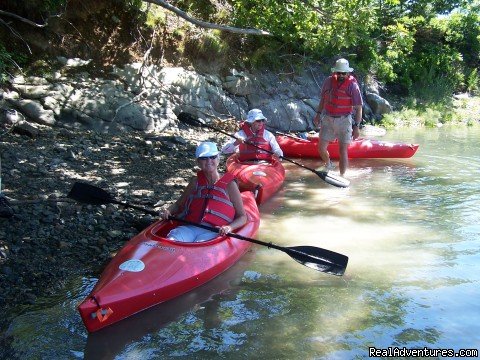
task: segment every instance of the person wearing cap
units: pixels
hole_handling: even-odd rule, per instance
[[[319,136],[319,151],[321,158],[325,163],[325,170],[332,170],[334,167],[330,160],[330,156],[327,149],[329,142],[338,139],[339,145],[339,161],[340,175],[344,175],[348,166],[348,146],[352,139],[358,138],[359,134],[359,127],[362,120],[362,110],[363,102],[359,86],[355,78],[351,73],[353,70],[346,59],[342,58],[336,61],[335,66],[331,68],[332,74],[324,82],[320,94],[320,102],[313,121],[315,125],[320,127]]]
[[[219,161],[219,152],[215,143],[211,142],[203,142],[198,145],[195,153],[197,164],[200,169],[190,181],[180,197],[175,203],[160,211],[160,218],[167,219],[171,216],[176,216],[192,222],[218,228],[218,232],[211,231],[192,225],[181,225],[171,230],[167,236],[168,239],[184,242],[198,242],[210,240],[219,234],[224,235],[244,225],[247,219],[237,182],[232,174],[228,173],[221,175],[218,170]]]
[[[253,109],[248,112],[246,121],[241,124],[240,129],[235,135],[236,139],[233,139],[225,144],[222,148],[222,153],[229,154],[238,150],[238,159],[242,162],[256,162],[263,161],[270,162],[272,159],[272,152],[279,158],[283,157],[283,152],[277,142],[274,135],[269,131],[265,129],[265,123],[267,120],[260,109]],[[251,144],[256,146],[249,145]]]

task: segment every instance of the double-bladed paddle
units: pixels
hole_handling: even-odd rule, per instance
[[[304,141],[308,141],[308,139],[301,138],[301,137],[286,133],[281,132],[276,130],[272,130],[274,133],[279,135],[284,136],[297,140]]]
[[[332,174],[326,171],[319,171],[308,167],[295,161],[285,157],[281,156],[282,159],[286,161],[294,164],[310,171],[314,173],[326,182],[337,187],[347,188],[351,183],[346,179],[342,177]],[[210,125],[204,123],[190,116],[185,116],[178,119],[183,122],[189,124],[208,128],[215,131],[219,132],[233,138],[239,140],[237,137],[227,132]],[[250,142],[242,140],[247,144],[260,149],[273,155],[275,155],[274,152],[264,149]]]
[[[310,246],[306,246],[284,247],[254,239],[233,233],[227,233],[226,236],[235,238],[282,251],[301,264],[315,270],[339,276],[344,274],[348,261],[348,257],[342,254],[316,247]],[[67,197],[83,203],[99,205],[111,203],[138,210],[149,214],[158,216],[158,212],[114,199],[108,192],[91,184],[75,182]],[[172,220],[206,229],[215,232],[219,232],[218,228],[212,227],[205,225],[170,216],[168,220]]]

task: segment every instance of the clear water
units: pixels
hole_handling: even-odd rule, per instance
[[[256,238],[283,246],[312,245],[349,255],[347,271],[342,278],[314,271],[299,264],[282,252],[258,246],[229,271],[205,286],[171,302],[153,308],[97,333],[88,336],[74,307],[89,293],[96,279],[71,279],[69,288],[55,299],[44,299],[30,312],[17,318],[10,326],[9,333],[14,339],[14,348],[21,359],[160,359],[165,358],[224,359],[341,359],[368,358],[369,347],[384,348],[392,347],[444,349],[480,348],[480,152],[477,145],[480,128],[468,129],[411,129],[389,133],[381,139],[420,143],[420,149],[412,159],[352,160],[347,175],[351,181],[350,189],[339,189],[326,184],[312,172],[287,164],[287,180],[281,192],[262,208],[262,226]],[[303,161],[307,166],[318,167],[318,161]]]

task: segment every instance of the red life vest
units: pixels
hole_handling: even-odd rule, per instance
[[[228,184],[236,178],[230,173],[225,173],[214,185],[209,185],[206,177],[203,171],[197,172],[197,181],[195,190],[188,198],[185,204],[185,211],[179,216],[193,222],[208,224],[215,226],[220,226],[229,224],[234,220],[235,214],[235,208],[229,198],[227,191]]]
[[[243,122],[241,128],[246,135],[246,141],[252,144],[256,145],[256,147],[242,142],[239,146],[239,154],[238,158],[240,162],[257,160],[261,160],[272,161],[272,154],[266,151],[271,151],[271,146],[269,142],[263,138],[265,129],[263,128],[259,130],[256,134],[253,133],[250,127],[247,122]]]
[[[328,115],[338,116],[351,114],[353,110],[353,99],[347,92],[348,87],[353,83],[356,83],[356,79],[350,74],[341,84],[338,84],[337,78],[335,75],[331,77],[331,87],[324,95],[324,107]]]

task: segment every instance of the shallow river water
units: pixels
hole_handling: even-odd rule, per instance
[[[302,266],[280,251],[257,246],[230,270],[208,284],[175,300],[152,308],[97,333],[88,336],[75,307],[91,291],[96,279],[70,279],[67,289],[55,298],[42,299],[31,311],[17,318],[7,332],[14,338],[14,348],[21,359],[159,359],[174,358],[209,359],[341,359],[368,358],[370,351],[390,348],[391,354],[401,356],[411,349],[471,349],[480,350],[480,151],[478,147],[479,127],[472,129],[411,129],[388,132],[382,139],[421,144],[417,154],[409,159],[377,159],[352,160],[347,176],[351,181],[350,189],[340,189],[328,185],[311,172],[287,163],[287,180],[280,193],[261,207],[262,224],[256,238],[283,246],[310,245],[332,250],[349,256],[349,263],[344,277],[328,275]],[[319,167],[318,161],[298,160],[311,167]],[[465,354],[475,355],[473,350]]]

